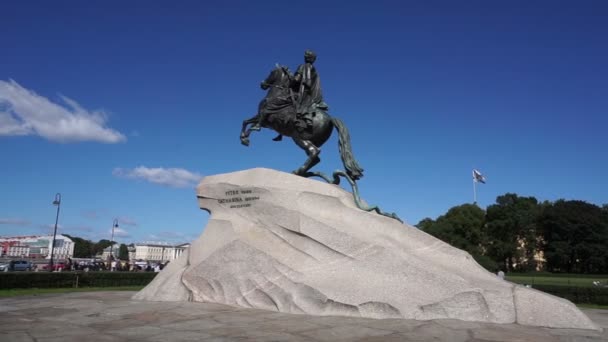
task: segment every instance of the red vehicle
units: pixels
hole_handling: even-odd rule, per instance
[[[67,270],[69,270],[70,269],[66,263],[64,262],[58,262],[53,264],[52,271]],[[49,270],[49,264],[45,264],[42,266],[42,270]]]

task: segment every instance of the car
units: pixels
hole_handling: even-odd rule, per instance
[[[18,261],[14,261],[13,268],[13,270],[18,271],[30,271],[33,269],[33,265],[31,262],[24,260],[20,260]]]
[[[3,264],[0,265],[0,271],[8,272],[9,271],[31,271],[33,267],[32,263],[28,261],[24,260],[11,260],[10,262]]]
[[[63,262],[55,262],[57,263],[53,263],[52,270],[53,271],[65,270],[69,270],[69,267]],[[45,264],[43,265],[42,266],[42,270],[49,270],[49,264]]]
[[[65,264],[67,263],[62,262],[58,262],[53,265],[53,271],[64,270],[69,270],[69,267]]]

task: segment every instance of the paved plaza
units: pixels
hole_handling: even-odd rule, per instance
[[[0,341],[12,342],[29,341],[44,342],[59,341],[63,342],[78,341],[92,342],[97,341],[274,341],[497,341],[521,342],[566,341],[608,341],[608,310],[583,310],[595,323],[604,328],[603,332],[583,330],[538,328],[512,324],[504,325],[446,320],[422,321],[391,319],[378,320],[362,318],[297,315],[231,307],[217,304],[178,302],[150,302],[134,301],[130,299],[134,292],[89,292],[17,297],[0,299]]]

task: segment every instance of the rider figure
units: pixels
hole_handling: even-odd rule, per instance
[[[291,87],[296,93],[295,106],[294,110],[297,118],[301,118],[305,121],[310,121],[306,114],[313,112],[316,107],[327,111],[327,106],[323,101],[319,77],[313,64],[316,60],[316,54],[310,50],[306,50],[304,54],[304,63],[299,66],[294,76],[291,80]],[[267,113],[261,109],[258,120],[251,129],[256,130],[260,130],[263,122],[266,119]],[[261,88],[265,90],[270,86],[262,81]],[[280,134],[272,140],[279,141],[283,138]],[[304,129],[307,127],[300,127]],[[306,126],[305,122],[303,125]]]
[[[304,54],[304,59],[305,63],[299,66],[292,80],[292,87],[297,93],[297,108],[295,108],[297,114],[300,115],[310,112],[313,104],[321,104],[323,101],[319,77],[313,64],[316,59],[316,54],[310,50],[306,50]]]

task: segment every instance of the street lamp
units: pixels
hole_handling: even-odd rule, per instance
[[[117,219],[114,219],[112,229],[111,241],[110,258],[110,263],[113,259],[113,247],[114,243],[113,239],[114,233],[114,229],[119,227]]]
[[[61,199],[61,194],[57,193],[54,200],[52,204],[57,206],[56,220],[54,228],[54,232],[53,237],[51,248],[50,263],[50,271],[53,271],[54,251],[56,236],[60,209]]]

